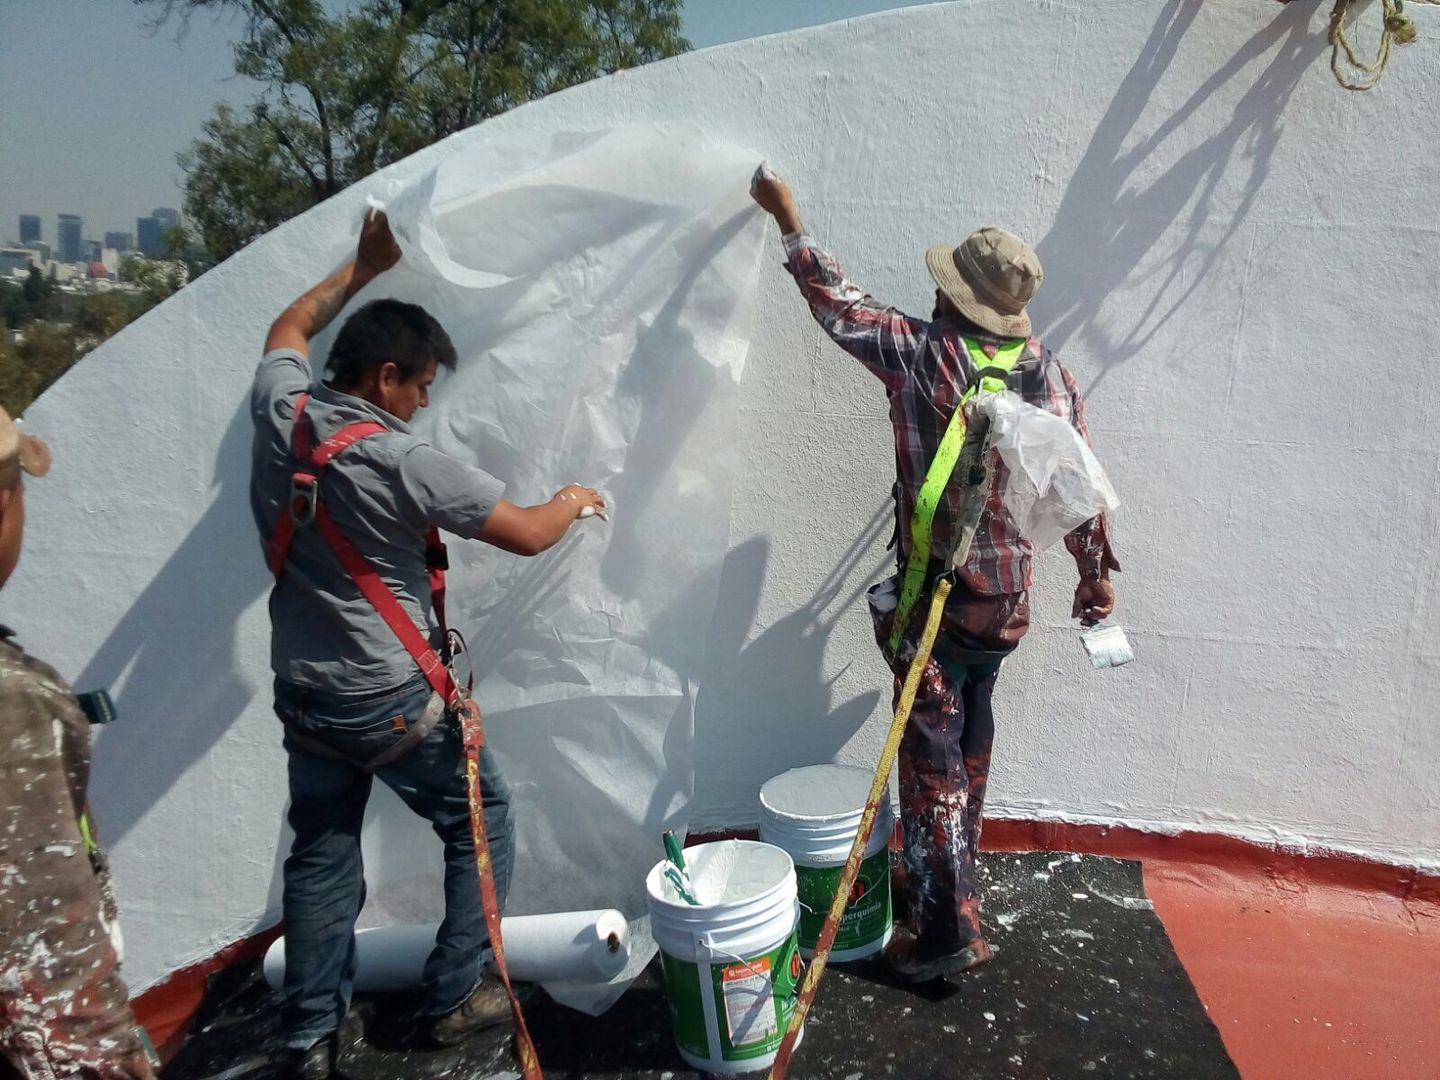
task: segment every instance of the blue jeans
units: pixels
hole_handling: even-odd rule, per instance
[[[377,775],[415,812],[428,821],[444,845],[446,913],[423,971],[424,1013],[438,1015],[459,1006],[483,979],[482,952],[488,945],[470,827],[463,750],[458,721],[446,711],[426,737],[406,753],[370,772],[353,761],[370,762],[393,745],[440,702],[419,675],[396,690],[364,698],[345,697],[275,681],[276,711],[286,726],[290,806],[287,819],[296,836],[284,865],[285,975],[280,1013],[288,1047],[306,1048],[336,1029],[348,1011],[355,973],[354,925],[365,898],[360,835],[373,775]],[[510,793],[487,746],[481,753],[481,782],[485,820],[498,899],[503,910],[514,858]],[[315,751],[316,742],[355,760],[346,760]]]

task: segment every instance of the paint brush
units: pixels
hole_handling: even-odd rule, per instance
[[[668,863],[662,872],[684,901],[693,906],[699,906],[699,901],[695,898],[680,844],[673,831],[667,830],[661,835]]]
[[[1094,668],[1099,669],[1123,666],[1133,661],[1135,657],[1125,632],[1117,623],[1099,623],[1085,630],[1081,635],[1081,642],[1087,653]]]

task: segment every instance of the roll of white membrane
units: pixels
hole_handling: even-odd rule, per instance
[[[510,975],[516,981],[592,983],[607,982],[622,972],[630,956],[628,924],[624,916],[613,908],[504,918],[501,925]],[[362,993],[403,991],[419,988],[424,962],[435,942],[436,925],[403,925],[363,929],[356,933],[357,965],[355,990]],[[285,938],[279,938],[265,954],[264,975],[271,987],[278,989],[283,981]]]

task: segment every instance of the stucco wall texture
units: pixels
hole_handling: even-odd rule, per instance
[[[1033,239],[1047,270],[1034,310],[1038,332],[1080,376],[1098,451],[1125,502],[1117,516],[1119,613],[1140,659],[1121,671],[1092,672],[1068,616],[1074,572],[1062,550],[1040,560],[1032,631],[999,682],[993,814],[1219,832],[1433,868],[1440,850],[1440,456],[1433,438],[1440,398],[1440,215],[1431,196],[1440,186],[1440,14],[1419,8],[1421,43],[1399,52],[1377,92],[1346,95],[1331,80],[1319,6],[1243,0],[1055,0],[999,4],[962,0],[714,49],[599,81],[519,109],[393,167],[388,176],[412,177],[462,142],[509,130],[586,130],[681,119],[769,158],[793,183],[810,229],[874,295],[923,314],[932,303],[922,250],[994,221]],[[3,606],[31,648],[86,687],[145,678],[163,725],[120,723],[101,738],[93,801],[113,848],[135,989],[276,918],[283,772],[266,671],[265,580],[244,502],[249,426],[240,404],[267,320],[346,250],[367,184],[280,228],[105,345],[32,407],[29,425],[57,443],[54,479],[32,485],[30,547]],[[825,760],[872,764],[888,717],[890,683],[872,642],[862,589],[890,565],[892,445],[881,385],[822,337],[799,300],[772,235],[746,374],[730,543],[696,712],[694,828],[751,825],[760,783],[784,769]]]

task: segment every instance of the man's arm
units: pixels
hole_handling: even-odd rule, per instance
[[[798,208],[788,185],[763,162],[752,183],[751,193],[757,204],[774,218],[782,234],[788,257],[787,265],[818,323],[840,347],[847,351],[890,387],[902,382],[924,349],[928,323],[880,303],[847,278],[836,260],[805,235]]]
[[[370,210],[366,214],[355,258],[295,300],[271,325],[265,344],[265,353],[278,349],[290,349],[308,356],[308,343],[334,319],[354,295],[377,276],[395,265],[401,254],[383,211]]]
[[[526,556],[535,556],[549,549],[563,537],[573,523],[583,517],[594,516],[605,517],[606,503],[598,491],[578,485],[570,485],[560,491],[548,502],[528,507],[522,507],[503,499],[498,502],[475,537],[510,553]],[[586,515],[587,507],[592,513]]]
[[[1109,580],[1111,572],[1120,570],[1120,565],[1114,555],[1109,541],[1107,516],[1102,513],[1072,530],[1065,538],[1066,546],[1075,560],[1080,578],[1072,609],[1072,616],[1089,625],[1099,622],[1113,613],[1116,601],[1115,589]],[[1069,371],[1061,366],[1061,374],[1069,399],[1072,424],[1089,446],[1093,444],[1084,416],[1083,396]]]

